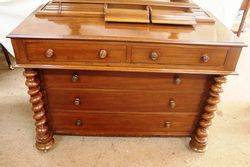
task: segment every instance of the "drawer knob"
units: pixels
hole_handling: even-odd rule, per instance
[[[175,75],[177,76],[174,76],[174,84],[179,85],[181,84],[181,79],[179,75]]]
[[[169,105],[170,109],[174,109],[176,107],[176,103],[174,99],[170,99],[169,101]]]
[[[157,52],[152,52],[150,55],[151,60],[153,60],[154,61],[158,59],[159,55],[158,56]]]
[[[82,124],[82,120],[78,119],[75,121],[75,125],[78,126],[82,126],[83,122]]]
[[[171,122],[168,122],[168,121],[164,123],[164,127],[166,128],[170,128],[171,126]]]
[[[107,51],[103,49],[101,51],[100,49],[99,56],[102,60],[103,59],[107,57]]]
[[[80,98],[75,98],[74,103],[77,107],[78,106],[80,105]]]
[[[204,63],[208,62],[210,58],[208,55],[204,55],[202,56],[201,57],[201,61]]]
[[[49,58],[53,57],[54,53],[53,49],[48,49],[46,52],[46,57]]]
[[[73,74],[72,77],[72,82],[74,82],[78,81],[79,77],[79,75],[77,74]]]

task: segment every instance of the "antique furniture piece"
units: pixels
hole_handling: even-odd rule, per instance
[[[198,152],[205,152],[207,145],[208,129],[211,125],[222,88],[222,84],[226,82],[225,76],[233,74],[244,43],[240,42],[234,34],[207,12],[201,9],[192,2],[176,0],[169,1],[165,0],[91,0],[55,0],[40,7],[35,11],[8,36],[12,41],[17,61],[16,67],[23,67],[33,112],[36,126],[36,148],[45,151],[51,148],[54,143],[53,134],[84,135],[113,136],[191,136],[190,148]],[[122,13],[129,13],[127,16]]]
[[[243,14],[242,19],[240,23],[239,28],[237,32],[237,36],[239,37],[242,32],[244,28],[246,18],[250,7],[250,0],[244,0],[241,6],[241,10],[243,10]]]
[[[244,32],[246,21],[247,16],[250,6],[250,0],[243,0],[238,14],[237,18],[236,18],[232,27],[232,31],[236,34],[239,38],[242,33],[243,32]]]
[[[11,70],[15,69],[12,67],[11,61],[9,55],[9,53],[5,47],[0,43],[1,50],[3,54],[4,55],[8,66],[10,70]]]

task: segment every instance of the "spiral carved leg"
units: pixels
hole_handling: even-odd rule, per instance
[[[223,92],[222,88],[222,84],[226,82],[226,80],[225,76],[215,76],[214,78],[214,82],[210,88],[209,97],[206,102],[207,103],[204,109],[204,113],[201,115],[201,119],[199,120],[199,124],[197,129],[196,130],[194,135],[191,140],[189,144],[191,149],[197,152],[205,152],[207,147],[207,139],[209,131],[208,130],[211,125],[214,114],[217,109],[217,105],[220,101],[220,99],[219,94]]]
[[[31,69],[25,69],[24,74],[26,78],[26,82],[25,83],[29,90],[28,89],[28,93],[30,96],[30,102],[32,105],[32,110],[34,114],[33,118],[35,119],[36,133],[36,147],[38,150],[45,151],[49,150],[53,145],[54,143],[53,133],[48,130],[47,121],[46,114],[45,116],[44,104],[42,100],[42,93],[41,93],[39,84],[40,82],[38,78],[37,77],[37,72]]]

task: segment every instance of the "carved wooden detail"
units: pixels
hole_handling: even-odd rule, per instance
[[[28,93],[30,96],[30,102],[32,105],[32,110],[34,114],[33,118],[35,119],[36,133],[36,147],[38,150],[45,151],[49,150],[53,145],[54,143],[53,134],[49,130],[47,124],[47,119],[45,114],[44,103],[42,99],[43,96],[39,86],[40,82],[36,75],[38,75],[37,71],[30,69],[25,69],[24,74],[26,78],[26,82],[25,83],[28,88]]]
[[[222,85],[222,84],[226,82],[226,77],[224,76],[215,76],[214,78],[214,82],[211,86],[208,99],[207,98],[207,103],[204,109],[205,110],[203,114],[202,113],[201,118],[199,122],[198,128],[197,128],[195,133],[190,142],[190,148],[197,152],[205,152],[207,147],[207,140],[209,131],[209,127],[210,127],[212,123],[212,119],[214,118],[214,114],[217,109],[217,105],[220,101],[220,99],[219,94],[223,92]]]

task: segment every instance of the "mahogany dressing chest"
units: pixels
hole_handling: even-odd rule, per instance
[[[8,36],[12,41],[16,57],[16,67],[25,68],[24,74],[34,116],[36,131],[36,146],[38,150],[47,151],[53,146],[54,142],[53,134],[112,136],[191,136],[190,147],[197,152],[204,152],[207,146],[208,130],[220,99],[219,95],[222,91],[222,84],[226,82],[225,76],[233,74],[244,43],[240,42],[228,29],[211,15],[193,3],[186,0],[85,0],[55,0],[41,6],[26,19]]]

